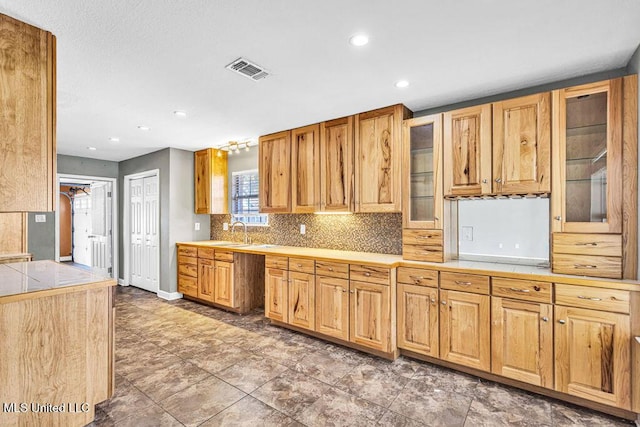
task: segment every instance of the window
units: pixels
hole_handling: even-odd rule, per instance
[[[232,172],[232,221],[241,221],[248,225],[255,226],[268,226],[268,215],[259,213],[258,186],[259,178],[257,170],[246,170],[248,171]]]

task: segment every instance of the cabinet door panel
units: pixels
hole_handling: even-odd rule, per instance
[[[490,345],[490,305],[489,296],[453,291],[441,290],[440,321],[440,354],[442,359],[479,369],[489,371],[491,362]]]
[[[550,93],[545,93],[493,103],[493,192],[509,194],[518,193],[544,193],[550,191],[550,129],[551,125],[550,108]]]
[[[214,302],[231,308],[235,308],[235,302],[233,274],[234,264],[227,262],[215,261],[215,283]]]
[[[549,388],[553,388],[553,327],[552,306],[548,304],[529,303],[494,297],[492,301],[492,373],[532,384]]]
[[[444,189],[445,195],[475,195],[491,193],[491,105],[487,104],[444,113]]]
[[[385,352],[391,351],[390,322],[391,324],[390,290],[390,286],[350,281],[350,341]]]
[[[200,214],[224,214],[228,213],[228,180],[227,175],[228,155],[226,151],[211,148],[209,149],[201,150],[194,153],[195,173],[195,213]]]
[[[353,200],[353,135],[354,129],[353,116],[321,123],[321,158],[320,162],[321,200],[321,211],[354,211]]]
[[[259,194],[260,212],[271,213],[286,213],[291,211],[291,146],[290,131],[260,137],[259,142]]]
[[[631,367],[630,356],[630,319],[628,315],[603,312],[592,310],[556,306],[555,310],[556,390],[602,403],[626,409],[630,409],[630,371]]]
[[[319,210],[320,186],[320,130],[319,125],[313,125],[296,129],[291,132],[292,138],[292,158],[291,162],[292,192],[292,212],[297,213],[311,213]]]
[[[265,316],[272,319],[286,323],[288,319],[288,308],[287,304],[288,296],[288,271],[276,269],[267,268],[265,276]]]
[[[316,279],[316,331],[323,334],[339,338],[345,340],[349,340],[349,280],[330,277],[318,276]]]
[[[398,347],[434,357],[438,357],[439,340],[438,335],[438,289],[434,288],[399,283],[397,301],[398,325]]]
[[[215,275],[214,266],[214,261],[207,259],[198,259],[198,271],[197,275],[198,285],[198,298],[213,302],[214,298],[213,292],[214,292]]]
[[[315,277],[313,274],[294,272],[289,272],[288,321],[290,324],[311,330],[315,330]]]

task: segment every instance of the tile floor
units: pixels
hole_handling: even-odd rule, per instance
[[[404,358],[391,362],[277,327],[271,326],[261,313],[240,316],[184,300],[167,302],[150,293],[131,287],[118,287],[116,325],[116,390],[113,398],[97,406],[95,426],[327,426],[358,426],[373,425],[396,426],[624,426],[632,423],[428,364]]]

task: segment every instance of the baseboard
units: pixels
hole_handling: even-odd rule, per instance
[[[183,294],[178,292],[168,292],[160,290],[159,289],[157,293],[158,297],[166,300],[172,301],[171,300],[181,299],[183,296]]]
[[[62,256],[59,258],[60,262],[72,261],[73,260],[72,256]]]
[[[118,281],[117,281],[120,286],[129,286],[129,285],[124,279],[120,278],[119,277]]]

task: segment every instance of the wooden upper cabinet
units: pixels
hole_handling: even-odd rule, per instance
[[[404,190],[403,215],[404,228],[414,228],[435,229],[442,228],[443,208],[442,163],[442,115],[438,114],[405,120],[402,125],[403,157],[403,186]]]
[[[316,124],[292,130],[291,135],[291,187],[292,213],[312,213],[318,211],[320,206],[320,125]]]
[[[355,210],[359,212],[401,212],[401,128],[402,120],[410,117],[412,113],[402,105],[396,105],[356,115],[355,136]]]
[[[321,123],[320,128],[320,184],[321,188],[320,211],[346,212],[353,211],[353,180],[354,120],[353,116],[346,117]]]
[[[622,120],[622,78],[553,91],[552,105],[553,172],[551,207],[553,232],[606,233],[620,233],[622,229]]]
[[[286,131],[260,137],[259,140],[259,202],[260,212],[267,213],[286,213],[291,212],[291,131]]]
[[[551,188],[551,178],[550,139],[551,125],[550,92],[493,103],[493,194],[549,193]]]
[[[443,145],[444,157],[444,195],[449,196],[460,196],[490,194],[492,190],[491,179],[491,103],[457,110],[444,113],[444,141]]]
[[[228,213],[228,154],[226,151],[210,148],[195,152],[194,156],[195,186],[195,214],[224,214]]]
[[[0,168],[0,211],[5,212],[30,211],[53,211],[55,206],[56,154],[55,134],[56,108],[56,48],[55,37],[50,33],[14,19],[0,13],[0,112],[0,153],[2,153],[2,164]]]

